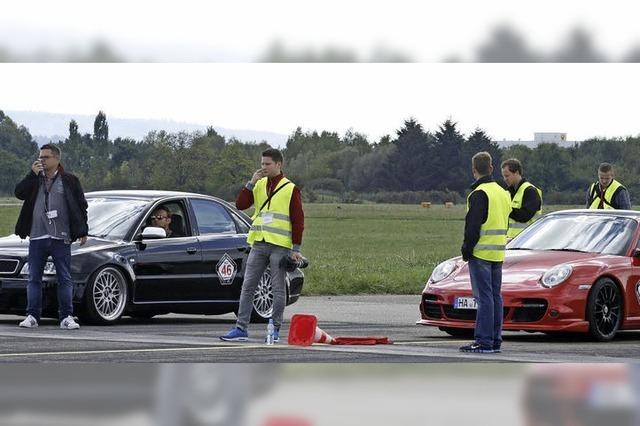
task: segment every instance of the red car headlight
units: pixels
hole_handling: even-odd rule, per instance
[[[571,275],[572,271],[572,267],[569,265],[561,265],[553,268],[546,272],[542,277],[541,282],[544,287],[550,288],[554,287],[560,284],[566,280]]]
[[[429,283],[435,283],[441,281],[450,275],[455,270],[456,266],[456,262],[452,261],[453,260],[449,260],[439,264],[433,271],[429,280]]]

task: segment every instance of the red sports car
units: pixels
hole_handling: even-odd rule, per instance
[[[527,228],[508,244],[503,269],[502,293],[504,302],[504,316],[503,329],[548,332],[588,332],[595,340],[604,341],[612,340],[618,330],[640,329],[640,212],[615,210],[566,210],[548,214]],[[472,295],[468,266],[459,256],[439,264],[433,271],[423,291],[420,307],[422,319],[417,324],[437,327],[454,336],[468,335],[474,327],[476,312],[476,302]]]

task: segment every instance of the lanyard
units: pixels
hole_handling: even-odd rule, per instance
[[[50,192],[59,174],[57,171],[49,186],[47,186],[47,178],[45,174],[43,183],[45,195],[45,211],[48,215],[49,211],[49,198]]]

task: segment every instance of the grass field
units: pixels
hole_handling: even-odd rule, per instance
[[[311,266],[304,271],[306,276],[304,294],[308,295],[367,294],[383,293],[394,294],[416,294],[421,291],[433,268],[445,259],[459,254],[464,224],[464,206],[449,208],[440,205],[424,208],[418,205],[348,204],[305,204],[305,229],[302,253],[310,259]],[[0,235],[7,235],[12,233],[20,207],[0,204]],[[546,212],[570,206],[554,206],[545,208]]]

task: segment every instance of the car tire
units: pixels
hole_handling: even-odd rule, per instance
[[[89,323],[106,325],[115,323],[121,317],[125,310],[127,304],[129,291],[127,282],[123,274],[118,268],[111,266],[104,266],[96,271],[89,280],[84,295],[84,310],[86,315],[86,319]]]
[[[440,330],[450,335],[450,336],[462,338],[473,338],[474,334],[474,329],[460,328],[443,327],[439,327],[439,331]]]
[[[273,310],[273,291],[271,283],[271,277],[270,268],[267,268],[260,279],[254,297],[251,318],[251,322],[256,323],[267,323],[272,316]],[[288,298],[289,278],[287,274],[285,277],[285,297]]]
[[[590,292],[588,299],[586,316],[589,323],[589,333],[591,337],[598,341],[609,341],[613,339],[621,325],[623,316],[623,300],[619,289],[615,282],[608,278],[602,278],[595,283]]]

